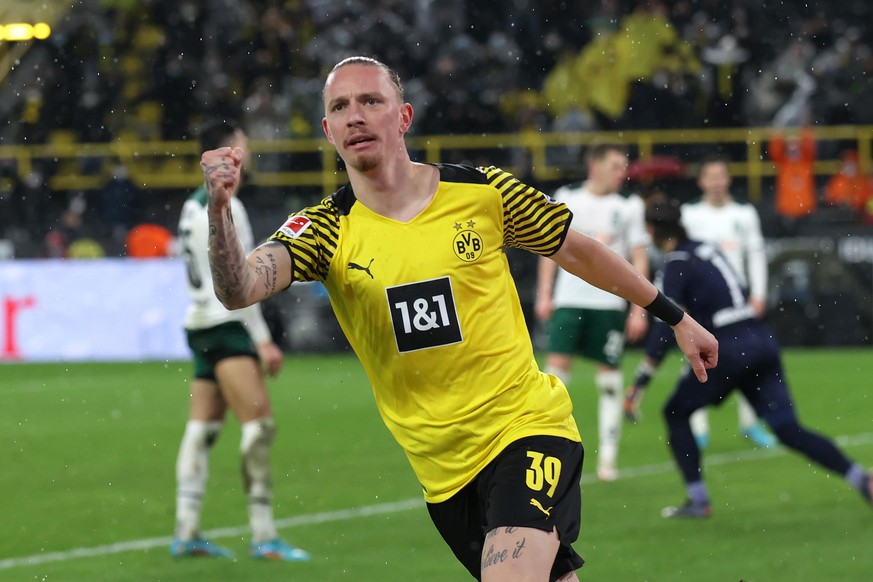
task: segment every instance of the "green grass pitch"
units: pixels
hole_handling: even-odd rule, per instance
[[[238,552],[236,561],[171,559],[167,545],[173,528],[175,455],[187,413],[188,362],[129,364],[7,364],[0,367],[0,579],[86,581],[264,580],[447,581],[469,579],[432,527],[405,457],[381,423],[362,369],[352,355],[288,357],[282,376],[269,382],[279,431],[273,453],[276,512],[283,536],[312,553],[313,561],[304,564],[258,563],[247,558],[246,515],[238,468],[239,423],[230,418],[214,450],[202,525],[220,543]],[[658,515],[662,506],[682,501],[683,487],[668,454],[659,408],[677,375],[680,362],[674,355],[653,383],[643,406],[644,422],[624,427],[620,481],[604,484],[592,480],[596,443],[596,402],[591,365],[579,360],[570,389],[586,447],[581,536],[575,547],[588,561],[579,578],[594,581],[723,581],[868,580],[873,567],[869,552],[873,510],[838,477],[829,475],[784,450],[757,451],[736,435],[736,410],[732,402],[711,414],[712,442],[706,453],[706,473],[714,504],[714,518],[703,522],[667,522]],[[873,466],[873,359],[869,349],[787,350],[785,361],[802,422],[829,435],[838,436],[847,453],[867,466]],[[641,355],[634,350],[625,359],[627,378]]]

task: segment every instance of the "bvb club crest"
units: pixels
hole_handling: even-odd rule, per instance
[[[482,238],[474,229],[476,223],[472,220],[468,220],[463,225],[459,222],[455,223],[454,227],[457,232],[453,241],[453,249],[457,257],[466,262],[473,262],[477,260],[481,257],[483,250],[483,243]]]

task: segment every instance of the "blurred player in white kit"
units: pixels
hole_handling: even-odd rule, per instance
[[[753,307],[759,319],[765,315],[766,304],[768,268],[759,216],[753,205],[735,201],[730,191],[731,181],[727,159],[721,156],[709,156],[702,160],[698,176],[698,184],[701,190],[700,199],[682,205],[682,223],[691,239],[716,244],[722,251],[743,282],[750,288],[749,304]],[[778,441],[762,424],[744,396],[736,392],[740,432],[758,447],[767,448],[775,446]],[[699,447],[704,448],[709,444],[710,434],[707,409],[701,408],[691,416],[691,426]]]
[[[250,554],[253,558],[286,561],[304,561],[310,559],[308,553],[287,543],[278,536],[273,514],[269,454],[276,430],[264,373],[274,376],[281,370],[284,355],[273,341],[259,304],[235,311],[226,310],[215,295],[208,257],[207,193],[204,185],[191,194],[183,207],[178,230],[188,274],[188,287],[192,302],[186,314],[184,325],[193,356],[194,377],[190,384],[191,408],[177,458],[177,493],[175,534],[170,549],[172,556],[232,557],[232,552],[202,537],[199,530],[202,502],[206,487],[210,449],[220,434],[228,408],[241,422],[241,467],[252,535]],[[248,154],[247,137],[235,123],[217,120],[205,126],[200,134],[201,150],[209,150],[224,146],[239,147]],[[246,251],[254,248],[253,234],[245,209],[236,191],[231,201],[233,219]]]
[[[595,385],[599,393],[598,422],[597,477],[608,482],[617,478],[617,461],[623,413],[623,377],[620,366],[626,338],[635,342],[645,336],[648,324],[645,310],[622,299],[564,271],[552,260],[541,258],[539,262],[536,307],[538,320],[548,321],[549,343],[545,371],[555,375],[569,386],[573,355],[580,355],[596,362]],[[626,197],[619,193],[627,174],[628,158],[625,147],[619,144],[598,143],[590,146],[586,152],[587,178],[580,184],[570,184],[557,190],[554,197],[557,201],[565,203],[574,213],[570,228],[596,239],[629,261],[643,276],[649,277],[647,249],[649,238],[644,226],[644,203],[637,195]]]

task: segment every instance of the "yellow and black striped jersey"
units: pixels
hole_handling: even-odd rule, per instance
[[[357,201],[349,185],[319,203],[294,215],[270,238],[287,246],[293,262],[293,281],[323,280],[340,324],[368,374],[381,417],[407,455],[430,503],[443,502],[467,484],[508,444],[527,435],[552,435],[580,441],[567,389],[555,378],[539,371],[504,248],[519,247],[548,257],[561,247],[573,214],[566,207],[500,169],[438,164],[440,175],[438,190],[429,205],[411,221],[401,222],[379,215]]]

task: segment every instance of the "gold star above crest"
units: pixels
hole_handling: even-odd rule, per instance
[[[469,228],[473,228],[475,227],[475,223],[473,220],[469,220],[468,222],[467,220],[467,227]]]
[[[458,231],[462,229],[462,227],[461,223],[457,222],[454,225],[454,229]]]

